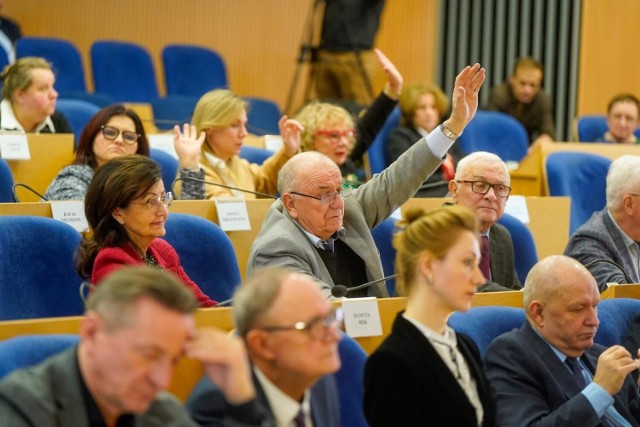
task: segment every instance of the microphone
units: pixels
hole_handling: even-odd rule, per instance
[[[596,259],[586,264],[584,264],[584,267],[588,269],[590,267],[596,264],[600,263],[604,263],[612,265],[616,267],[621,271],[624,276],[626,283],[630,284],[635,282],[628,276],[628,275],[621,265],[611,260],[607,259]]]
[[[219,302],[215,305],[212,307],[219,307],[230,306],[233,302],[233,298],[229,298],[231,299],[224,300],[220,302]]]
[[[184,181],[191,181],[220,187],[229,189],[261,196],[266,198],[270,198],[277,199],[277,196],[265,193],[239,188],[218,183],[214,182],[207,181],[196,178],[188,177],[183,177],[179,176],[172,182],[171,189],[173,193],[173,188],[176,182],[181,180]]]
[[[349,292],[362,289],[381,282],[385,282],[388,280],[396,278],[398,274],[394,274],[375,280],[353,287],[347,287],[343,285],[335,285],[331,288],[331,292],[332,296],[338,298],[345,297]]]
[[[17,187],[22,187],[27,189],[38,196],[43,200],[45,201],[49,201],[48,198],[47,198],[35,190],[31,187],[25,184],[19,183],[15,183],[12,187],[11,191],[14,202],[15,202],[19,203],[20,201],[15,190],[16,190]]]

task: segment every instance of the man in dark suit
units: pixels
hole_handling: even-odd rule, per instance
[[[171,274],[144,266],[123,268],[112,274],[94,290],[87,303],[87,311],[81,325],[79,345],[50,358],[38,366],[14,372],[0,382],[0,424],[8,426],[115,426],[134,425],[139,427],[196,426],[178,400],[164,391],[169,385],[176,362],[184,354],[203,362],[207,374],[223,385],[227,400],[234,403],[225,414],[229,426],[258,426],[262,423],[242,341],[221,331],[195,331],[192,313],[197,306],[192,292]]]
[[[233,297],[233,314],[237,334],[244,340],[253,368],[253,379],[257,393],[257,397],[266,425],[308,425],[311,420],[315,426],[335,426],[340,424],[339,408],[336,384],[332,375],[341,367],[337,346],[340,337],[336,327],[342,319],[340,310],[336,311],[327,300],[310,277],[284,269],[272,267],[258,271],[238,288]],[[222,416],[230,410],[218,384],[205,377],[196,387],[187,401],[187,407],[193,418],[204,427],[221,425]]]
[[[524,289],[524,306],[527,319],[521,328],[504,334],[492,342],[487,351],[485,367],[488,378],[496,393],[498,412],[498,426],[603,426],[640,425],[640,403],[637,386],[629,374],[638,369],[639,363],[620,344],[607,348],[593,343],[598,326],[597,307],[600,295],[595,281],[587,269],[574,259],[560,255],[547,257],[536,264],[527,277]]]
[[[475,211],[480,221],[481,245],[481,261],[480,265],[487,282],[478,289],[479,292],[504,291],[519,290],[522,286],[515,270],[513,243],[508,230],[496,222],[502,216],[511,190],[510,186],[510,174],[504,162],[494,154],[486,152],[475,152],[465,157],[459,162],[454,179],[449,182],[449,190],[455,204],[467,207]]]

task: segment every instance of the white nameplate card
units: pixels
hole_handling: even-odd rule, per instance
[[[530,219],[525,196],[513,195],[515,196],[510,196],[506,203],[505,212],[517,218],[522,222],[526,224],[530,223]]]
[[[83,232],[88,229],[88,223],[84,211],[84,203],[81,201],[61,201],[56,202],[51,202],[52,214],[53,218],[68,224],[78,231]]]
[[[357,337],[378,336],[382,335],[382,329],[378,303],[376,297],[367,297],[363,298],[346,298],[342,300],[342,307],[344,311],[345,332],[352,337]]]
[[[282,137],[279,135],[264,135],[264,143],[265,149],[275,152],[279,151],[284,145]]]
[[[178,159],[177,151],[175,151],[173,139],[173,133],[165,133],[161,134],[152,134],[148,135],[149,147],[162,151]]]
[[[251,230],[251,227],[245,200],[243,199],[221,199],[215,200],[219,222],[219,225],[223,231],[236,231]]]
[[[0,134],[0,157],[6,160],[30,160],[31,158],[26,134]]]

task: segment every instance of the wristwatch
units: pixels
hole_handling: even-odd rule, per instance
[[[448,138],[452,140],[457,140],[455,139],[459,138],[462,133],[458,134],[457,134],[452,131],[447,127],[443,124],[441,124],[440,127],[440,129],[444,135]]]

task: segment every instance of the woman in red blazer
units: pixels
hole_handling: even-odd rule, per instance
[[[94,285],[99,285],[102,279],[110,273],[124,265],[146,264],[159,269],[170,271],[178,277],[184,284],[192,289],[201,306],[212,306],[216,304],[190,279],[181,266],[178,255],[171,245],[160,238],[165,235],[165,224],[173,197],[172,192],[165,192],[160,167],[152,160],[145,156],[136,154],[118,157],[107,162],[97,169],[85,196],[85,213],[89,227],[78,249],[76,263],[79,274]]]

